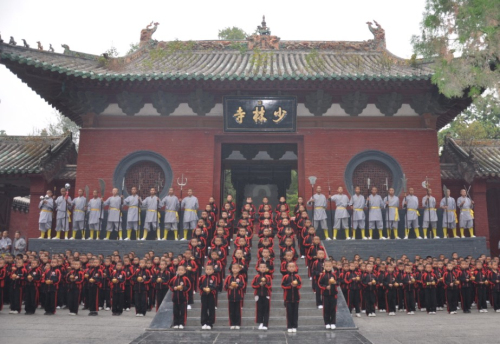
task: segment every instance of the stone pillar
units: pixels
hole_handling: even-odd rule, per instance
[[[480,236],[486,237],[487,247],[490,248],[490,241],[489,224],[487,210],[487,194],[486,181],[483,179],[476,179],[473,183],[471,196],[474,202],[474,213],[475,235]]]
[[[23,230],[26,238],[38,238],[40,235],[38,228],[39,210],[38,206],[40,201],[40,196],[44,195],[48,188],[48,184],[42,176],[36,176],[30,178],[30,205],[28,221],[26,226]]]

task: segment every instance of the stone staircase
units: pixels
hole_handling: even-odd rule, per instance
[[[315,296],[313,292],[311,282],[308,277],[305,259],[299,258],[297,262],[300,275],[302,279],[301,298],[299,312],[299,327],[310,330],[319,329],[324,329],[323,322],[322,311],[316,307]],[[274,247],[275,253],[277,253],[275,260],[275,272],[273,278],[273,282],[269,325],[269,329],[277,328],[286,329],[286,318],[281,281],[282,276],[278,269],[280,263],[278,241],[276,237]],[[255,323],[256,310],[252,286],[248,286],[244,301],[242,312],[242,323],[241,329],[256,329],[260,325]],[[214,329],[218,330],[229,329],[228,304],[226,291],[223,291],[219,296]],[[200,318],[200,310],[201,306],[199,294],[195,294],[194,303],[191,310],[188,310],[186,328],[196,327],[201,329]],[[251,251],[252,259],[249,269],[249,274],[248,279],[250,284],[253,278],[256,274],[255,266],[257,259],[257,250],[258,238],[254,237]],[[228,255],[232,257],[234,248],[232,246]]]

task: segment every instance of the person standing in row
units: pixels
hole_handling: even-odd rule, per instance
[[[61,231],[65,232],[65,239],[68,239],[69,226],[70,220],[69,207],[72,201],[67,192],[66,188],[61,188],[61,195],[55,200],[57,212],[56,219],[56,237],[53,239],[61,239]]]
[[[313,207],[313,218],[314,220],[313,225],[317,233],[320,224],[324,232],[326,240],[332,240],[329,236],[327,224],[327,216],[326,212],[327,200],[325,196],[321,192],[321,186],[317,186],[316,190],[316,194],[315,194],[309,199],[308,204]]]
[[[347,195],[343,194],[343,188],[339,187],[337,191],[338,193],[330,197],[331,201],[335,202],[336,206],[335,215],[335,219],[333,229],[333,240],[336,240],[339,228],[344,228],[345,232],[346,239],[349,240],[349,223],[348,225],[349,214],[347,210],[347,206],[349,205],[349,199]]]
[[[87,205],[88,217],[89,229],[90,231],[88,240],[93,240],[94,232],[96,232],[96,239],[99,239],[99,233],[101,221],[102,199],[98,197],[98,193],[96,189],[93,192],[93,198],[89,200]]]
[[[456,203],[454,199],[450,195],[451,191],[447,188],[445,197],[440,201],[440,207],[444,210],[443,217],[443,237],[446,238],[448,237],[448,230],[452,228],[453,235],[455,239],[457,237],[456,222],[457,224],[456,209]]]
[[[180,240],[188,240],[188,230],[194,230],[196,227],[198,218],[197,211],[199,207],[198,199],[193,195],[192,189],[188,189],[188,196],[183,199],[181,203],[181,209],[184,211],[183,216],[183,221],[184,237]]]
[[[85,241],[85,213],[86,199],[83,195],[83,189],[78,189],[78,196],[70,203],[73,208],[73,219],[72,236],[69,240],[75,240],[77,231],[81,231],[81,239]]]
[[[159,219],[160,215],[159,211],[160,203],[160,199],[157,197],[155,188],[150,188],[150,196],[146,197],[142,203],[142,204],[146,209],[146,214],[143,232],[143,237],[139,240],[146,240],[147,236],[149,230],[153,231],[156,230],[157,232],[157,240],[161,240],[161,230],[159,227]]]
[[[133,230],[135,231],[136,235],[136,240],[140,239],[140,212],[141,200],[139,195],[137,195],[137,188],[132,186],[131,190],[131,194],[124,200],[123,204],[128,207],[127,216],[127,235],[125,239],[127,241],[131,239],[131,235]]]
[[[474,202],[469,198],[465,189],[462,189],[460,192],[461,196],[456,201],[458,208],[460,208],[460,217],[459,222],[460,234],[462,238],[465,238],[464,229],[468,229],[471,237],[475,237],[473,230],[473,223],[474,217],[473,206]]]
[[[395,239],[400,239],[398,234],[399,214],[399,198],[395,194],[395,190],[391,187],[389,190],[389,194],[384,199],[386,206],[386,210],[389,214],[385,217],[387,221],[386,226],[388,233],[388,238],[392,237],[391,236],[390,231],[392,228]]]
[[[104,200],[103,206],[109,206],[108,211],[108,215],[106,231],[107,231],[105,240],[109,240],[112,231],[118,231],[118,235],[120,240],[122,240],[122,235],[121,228],[119,228],[119,223],[120,223],[119,219],[121,215],[121,210],[122,198],[118,194],[118,189],[113,187],[112,191],[112,195],[105,202]]]
[[[352,221],[352,239],[355,240],[356,236],[356,229],[361,229],[361,238],[366,240],[365,231],[366,222],[364,210],[365,204],[365,199],[363,195],[361,195],[361,191],[359,186],[356,186],[355,190],[355,194],[351,197],[350,204],[353,210]],[[347,238],[348,240],[351,238]]]
[[[51,230],[53,217],[54,205],[53,195],[51,190],[47,190],[45,197],[40,201],[39,206],[40,211],[39,220],[40,239],[44,239],[47,232],[47,239],[51,239]]]
[[[418,203],[419,205],[418,199],[414,194],[414,189],[409,187],[409,195],[405,195],[402,205],[407,208],[406,209],[405,237],[403,238],[407,240],[410,232],[410,227],[413,227],[417,239],[422,239],[419,229],[418,218],[420,215],[418,209]]]
[[[378,190],[376,187],[372,187],[371,191],[371,195],[368,197],[367,202],[369,205],[369,235],[368,239],[371,240],[373,237],[373,231],[376,227],[379,232],[379,239],[383,240],[387,239],[383,235],[383,227],[382,208],[384,207],[384,203],[380,195],[378,195]]]
[[[178,198],[174,194],[174,189],[170,187],[168,193],[162,200],[162,204],[165,208],[164,222],[165,234],[164,239],[167,240],[168,231],[171,230],[174,232],[174,236],[175,240],[178,240],[178,227],[179,217],[178,213],[179,207],[179,202]]]
[[[428,239],[427,235],[429,224],[432,226],[432,231],[434,239],[439,239],[439,236],[437,236],[437,222],[438,220],[436,208],[436,199],[431,195],[432,191],[429,187],[426,194],[422,199],[422,207],[424,208],[423,223],[422,227],[423,229],[424,239]]]

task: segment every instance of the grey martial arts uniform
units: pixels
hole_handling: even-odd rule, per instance
[[[71,197],[68,196],[67,200],[62,196],[59,196],[55,201],[57,209],[56,224],[56,231],[65,231],[65,232],[69,231],[70,215],[71,214],[67,214],[68,206],[67,202],[71,205]]]
[[[314,206],[313,212],[314,210],[314,221],[313,225],[316,231],[321,223],[321,227],[324,231],[328,229],[327,224],[327,216],[326,211],[327,201],[326,197],[322,194],[317,194],[317,193],[312,196],[314,203],[310,202],[307,203]]]
[[[191,229],[195,229],[198,220],[197,211],[199,207],[198,200],[195,196],[187,196],[182,200],[181,207],[184,211],[183,216],[183,229],[186,230]]]
[[[352,229],[365,229],[365,215],[364,211],[365,203],[365,199],[363,195],[359,195],[359,196],[355,194],[355,195],[352,196],[350,203],[352,205],[353,209],[352,225]]]
[[[108,211],[108,216],[106,230],[109,231],[120,231],[119,224],[119,219],[121,215],[121,201],[122,203],[121,197],[117,195],[118,196],[113,196],[109,197],[105,202],[104,200],[103,206],[109,206]]]
[[[432,229],[437,229],[437,222],[438,220],[436,208],[436,199],[432,196],[430,196],[429,200],[429,204],[427,204],[428,195],[427,197],[427,195],[422,198],[422,206],[424,209],[423,219],[423,223],[422,228],[427,229],[425,228],[429,228],[429,212],[430,214],[430,222],[432,226]]]
[[[415,229],[419,229],[418,218],[419,215],[418,210],[418,203],[419,205],[418,198],[414,195],[407,195],[403,200],[403,207],[406,203],[407,209],[405,227],[405,229],[408,229],[412,227]]]
[[[101,206],[102,202],[100,198],[93,198],[91,199],[90,199],[87,206],[88,216],[89,229],[92,230],[99,230],[100,228]]]
[[[447,209],[442,209],[444,210],[443,217],[443,227],[449,229],[456,228],[456,204],[455,200],[451,197],[447,197],[449,198],[443,198],[440,203],[440,206],[443,207],[447,206]]]
[[[165,207],[165,212],[164,225],[165,229],[170,230],[177,230],[178,226],[179,218],[178,219],[179,202],[178,198],[174,195],[166,195],[162,201],[161,205]]]
[[[139,226],[139,212],[140,198],[138,195],[132,196],[134,195],[129,195],[124,201],[124,206],[128,206],[127,217],[127,229],[130,230],[136,230],[140,229]]]
[[[143,199],[142,206],[146,208],[146,214],[144,224],[144,229],[149,231],[152,228],[154,231],[157,227],[159,222],[158,212],[158,208],[160,207],[160,202],[158,196],[150,196]]]
[[[77,197],[70,203],[74,206],[73,213],[73,230],[80,230],[84,229],[85,209],[84,211],[86,204],[86,198],[83,196],[79,197]]]
[[[41,232],[45,232],[52,227],[52,220],[53,216],[54,202],[52,198],[48,198],[48,199],[41,200],[39,204],[40,213],[39,218],[39,229]]]
[[[389,222],[386,224],[386,228],[397,229],[398,229],[399,217],[399,198],[396,196],[389,196],[391,195],[384,197],[384,203],[388,201],[388,205],[385,211],[389,213],[386,216],[386,220]]]
[[[337,230],[341,228],[344,229],[348,229],[348,224],[349,214],[346,208],[349,203],[349,199],[347,195],[341,194],[337,194],[330,197],[331,201],[335,202],[336,205],[335,218],[333,229]]]
[[[460,210],[459,221],[459,227],[462,228],[468,229],[473,227],[473,217],[472,204],[471,200],[467,197],[459,197],[456,202],[458,210],[459,208]],[[463,204],[462,206],[462,202],[464,202]]]
[[[375,229],[375,225],[377,229],[383,229],[382,209],[384,205],[382,198],[377,193],[375,196],[371,194],[368,198],[369,206],[369,229]]]

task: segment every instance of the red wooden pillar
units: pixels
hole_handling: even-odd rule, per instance
[[[487,194],[486,181],[483,179],[477,179],[473,181],[472,191],[473,191],[471,196],[474,202],[474,211],[475,233],[476,236],[481,236],[486,237],[487,247],[490,248],[490,241],[489,224],[487,210]]]

